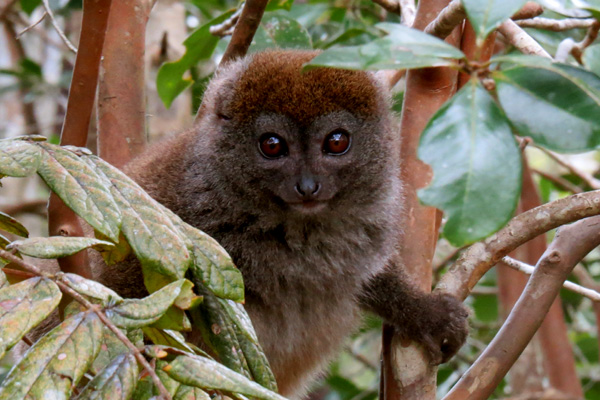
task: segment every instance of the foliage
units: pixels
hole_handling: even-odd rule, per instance
[[[103,239],[68,237],[31,238],[5,243],[1,248],[36,258],[59,258],[90,248],[102,252],[111,252],[118,244],[121,232],[127,240],[131,250],[142,262],[149,295],[142,299],[124,299],[107,287],[73,274],[42,274],[10,285],[3,274],[0,292],[0,357],[59,306],[61,294],[57,284],[66,286],[101,308],[75,307],[74,313],[36,342],[8,374],[0,387],[0,398],[42,398],[51,390],[63,399],[71,396],[90,368],[98,373],[82,390],[78,398],[116,398],[110,388],[119,382],[125,392],[131,394],[136,390],[138,367],[130,350],[115,338],[112,332],[105,332],[99,313],[105,316],[113,326],[130,335],[140,328],[150,329],[148,337],[156,345],[165,345],[157,353],[150,344],[145,351],[156,359],[167,359],[162,368],[177,384],[182,395],[207,396],[201,389],[234,394],[239,393],[263,399],[279,399],[273,377],[248,316],[239,302],[243,301],[243,283],[240,274],[225,251],[211,238],[185,223],[152,199],[136,184],[118,170],[83,149],[56,146],[30,137],[0,140],[0,175],[23,177],[37,172],[48,184],[81,218],[95,227]],[[218,364],[202,351],[189,344],[175,332],[189,330],[192,325],[185,310],[208,315],[207,319],[193,319],[194,327],[210,332],[223,343],[212,348],[219,358],[227,361],[227,352],[233,352],[241,360],[236,373]],[[0,214],[0,229],[27,237],[27,230],[10,215]],[[215,326],[234,333],[232,339],[224,342]],[[214,374],[206,374],[207,369],[220,368],[224,381],[216,380]],[[106,358],[101,349],[110,349],[111,356]]]

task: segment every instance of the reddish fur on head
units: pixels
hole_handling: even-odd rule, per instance
[[[236,84],[234,95],[228,103],[220,105],[224,114],[230,113],[250,119],[259,112],[272,112],[286,115],[302,125],[313,121],[317,116],[340,110],[347,110],[359,117],[366,118],[378,114],[377,99],[378,95],[372,79],[368,74],[362,71],[354,71],[325,68],[317,68],[299,73],[305,65],[319,53],[315,51],[302,51],[294,52],[278,50],[259,53],[253,55],[249,65]]]

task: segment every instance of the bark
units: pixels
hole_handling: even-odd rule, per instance
[[[430,291],[432,279],[432,260],[438,236],[441,213],[436,208],[421,206],[416,194],[417,189],[424,187],[430,182],[432,175],[431,169],[417,158],[417,150],[420,134],[431,116],[443,103],[455,93],[457,76],[456,72],[446,68],[429,68],[425,69],[409,71],[407,75],[405,98],[401,120],[402,144],[401,148],[402,170],[402,178],[405,183],[405,218],[399,222],[410,235],[406,235],[402,240],[399,259],[414,282],[424,290]],[[385,326],[383,337],[383,350],[382,399],[434,399],[436,391],[436,368],[432,366],[420,347],[413,343],[401,343],[400,337],[395,336],[391,327]],[[414,27],[423,30],[448,3],[448,0],[421,0],[418,6]],[[458,41],[458,35],[453,35],[450,40],[455,45]]]
[[[132,158],[143,150],[146,144],[145,125],[146,114],[145,91],[145,66],[144,62],[146,25],[152,5],[148,0],[121,0],[113,4],[109,19],[104,48],[98,95],[98,155],[116,167],[121,168]]]
[[[543,321],[565,280],[577,263],[592,250],[600,244],[600,216],[595,216],[561,228],[537,265],[523,293],[504,324],[494,339],[478,359],[443,400],[455,400],[468,398],[472,400],[483,400],[489,397],[529,342]]]
[[[73,73],[64,125],[61,134],[60,144],[77,146],[82,147],[86,145],[87,135],[93,108],[98,77],[99,66],[110,7],[112,0],[84,0],[83,7],[83,20],[78,52]],[[49,235],[76,236],[85,236],[78,217],[53,193],[48,204],[49,230]],[[62,271],[76,273],[87,278],[91,278],[91,272],[86,252],[81,252],[72,256],[59,259],[59,263]]]

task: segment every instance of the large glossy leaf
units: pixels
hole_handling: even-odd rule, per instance
[[[375,26],[389,34],[387,36],[359,46],[332,48],[325,50],[306,65],[305,70],[321,66],[365,70],[396,69],[405,69],[438,66],[445,66],[453,64],[455,59],[463,58],[464,54],[459,50],[439,39],[417,30],[406,27],[399,24],[387,23],[381,23]]]
[[[46,143],[37,144],[44,149],[42,162],[38,168],[38,173],[48,185],[65,203],[70,208],[93,227],[114,241],[118,241],[119,228],[121,221],[121,214],[109,190],[95,171],[74,153],[58,146]]]
[[[306,29],[298,22],[286,16],[279,14],[266,14],[263,18],[257,31],[253,39],[249,52],[256,52],[265,50],[269,48],[296,49],[311,49],[312,47],[310,35]]]
[[[483,39],[503,22],[509,18],[525,4],[526,0],[461,0],[470,21],[479,39]]]
[[[0,272],[0,324],[0,358],[26,334],[48,316],[58,304],[61,298],[61,292],[55,283],[45,278],[33,278],[2,288],[4,274]]]
[[[157,321],[164,315],[168,308],[172,306],[180,296],[188,296],[187,291],[191,291],[188,280],[182,279],[168,285],[146,297],[141,299],[127,299],[115,307],[106,310],[106,314],[111,320],[116,325],[123,328],[136,328],[146,326]]]
[[[22,254],[37,258],[50,259],[64,257],[71,255],[88,248],[102,249],[114,247],[112,243],[92,238],[82,237],[53,236],[51,237],[37,237],[28,239],[13,241],[7,248],[18,250]]]
[[[585,10],[590,12],[596,19],[600,18],[600,0],[578,0],[573,2],[577,7],[577,8]]]
[[[35,144],[27,141],[19,140],[0,140],[0,175],[16,177],[26,177],[36,172],[41,160],[41,149]]]
[[[177,229],[173,224],[171,220],[162,210],[162,206],[153,199],[134,182],[119,170],[95,156],[84,157],[87,162],[93,163],[103,175],[111,181],[111,191],[122,212],[122,231],[142,265],[145,285],[149,292],[153,292],[174,281],[182,278],[192,262],[192,259],[187,249],[185,238],[180,237]]]
[[[475,81],[471,81],[437,112],[429,122],[422,135],[418,154],[423,161],[432,166],[434,175],[431,185],[419,192],[419,198],[426,204],[438,207],[445,212],[447,219],[443,232],[446,238],[454,245],[459,247],[486,237],[503,226],[513,214],[520,193],[521,181],[521,164],[520,153],[507,120],[485,89]]]
[[[154,344],[167,346],[182,350],[191,353],[191,354],[198,353],[198,349],[194,346],[186,342],[182,334],[179,332],[171,330],[166,330],[150,327],[143,327],[142,329],[144,333]],[[207,355],[202,351],[200,351],[203,355]]]
[[[157,90],[160,98],[168,109],[171,105],[174,99],[190,85],[192,84],[192,80],[184,77],[186,72],[200,61],[209,59],[214,51],[219,40],[219,36],[215,36],[210,33],[210,27],[221,23],[230,17],[234,11],[229,11],[206,23],[191,34],[183,43],[186,49],[184,55],[178,60],[174,62],[169,62],[162,65],[157,74]]]
[[[0,399],[49,399],[48,394],[52,394],[52,398],[61,399],[67,399],[100,350],[102,324],[95,313],[81,313],[68,319],[51,331],[30,348],[19,363],[13,367],[0,387]]]
[[[0,211],[0,229],[13,234],[23,237],[28,237],[29,234],[26,228],[19,222],[15,219],[8,215]]]
[[[600,77],[583,69],[561,64],[553,64],[548,61],[543,61],[538,58],[526,57],[511,58],[503,57],[502,61],[506,60],[520,65],[493,73],[493,77],[496,81],[498,98],[507,116],[522,136],[530,136],[537,144],[559,152],[578,152],[592,150],[600,146],[600,121],[597,117],[600,113]]]
[[[189,386],[199,387],[205,389],[212,389],[223,390],[229,392],[238,393],[255,398],[267,400],[284,400],[285,398],[272,391],[269,390],[250,380],[242,375],[235,372],[212,360],[197,356],[178,356],[175,360],[170,363],[166,371],[172,378],[181,382]]]
[[[195,278],[219,297],[240,302],[244,301],[244,287],[243,278],[239,270],[236,268],[227,252],[218,244],[218,242],[203,232],[182,221],[177,215],[166,209],[163,210],[170,216],[173,223],[188,240],[187,245],[192,254],[193,262],[191,267],[191,271]]]
[[[277,383],[266,356],[260,345],[249,340],[240,330],[238,326],[235,326],[238,342],[243,354],[252,377],[255,381],[264,387],[275,392],[278,391]]]
[[[89,382],[76,399],[87,400],[125,400],[130,399],[136,387],[139,371],[136,359],[132,354],[129,353],[118,356]]]
[[[595,45],[591,46],[586,49],[583,54],[583,61],[586,67],[600,77],[600,44]]]

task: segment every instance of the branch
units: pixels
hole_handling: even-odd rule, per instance
[[[45,18],[48,14],[47,10],[46,12],[45,10],[44,12],[40,18],[36,21],[32,23],[25,28],[16,35],[16,39],[20,39],[21,36],[35,27],[41,23]]]
[[[148,0],[121,0],[112,2],[102,51],[101,70],[98,86],[97,113],[97,138],[98,156],[116,167],[121,169],[134,157],[142,152],[146,144],[146,89],[145,72],[146,28],[151,8]]]
[[[379,5],[387,11],[394,14],[400,15],[401,13],[401,6],[398,0],[373,0],[373,2]]]
[[[428,24],[424,31],[425,32],[444,40],[453,30],[457,26],[466,18],[466,13],[460,0],[452,0],[452,2],[441,11],[435,19]]]
[[[79,43],[80,49],[77,53],[70,89],[65,119],[61,134],[60,144],[84,147],[87,143],[87,136],[94,104],[98,79],[100,62],[110,8],[112,0],[83,0],[83,17]],[[53,193],[50,197],[48,208],[49,232],[50,236],[86,236],[76,214],[71,210]],[[62,271],[76,273],[87,278],[91,278],[91,271],[86,252],[80,252],[75,255],[59,259],[59,264]]]
[[[15,4],[16,4],[18,0],[0,0],[0,20],[4,18],[9,12],[14,5]]]
[[[600,217],[596,216],[575,223],[560,229],[545,253],[540,259],[522,295],[498,333],[483,353],[447,395],[443,400],[453,400],[464,399],[467,392],[470,400],[483,400],[489,397],[534,335],[559,292],[565,279],[578,262],[592,250],[600,244]],[[600,203],[600,198],[595,199]]]
[[[531,1],[526,3],[520,10],[511,17],[512,20],[517,20],[530,19],[541,15],[544,11],[543,7],[535,2]]]
[[[246,54],[255,34],[265,10],[268,0],[247,0],[243,8],[240,16],[235,26],[231,40],[222,58],[221,63],[223,65],[236,58],[242,57]]]
[[[581,65],[582,61],[581,59],[583,51],[593,43],[597,37],[600,30],[600,21],[595,21],[589,28],[587,34],[581,42],[576,42],[570,38],[563,40],[558,46],[555,58],[560,62],[566,62],[569,55],[572,55]]]
[[[575,221],[600,214],[600,191],[593,191],[573,195],[548,203],[516,216],[502,229],[490,237],[469,247],[442,278],[436,288],[434,292],[451,294],[460,299],[465,299],[470,291],[485,273],[506,255],[522,244],[550,230]]]
[[[513,21],[511,20],[507,20],[499,26],[498,31],[507,39],[509,43],[516,47],[520,51],[525,54],[532,54],[548,58],[552,58],[539,44],[539,43],[528,34]]]
[[[538,18],[527,19],[516,21],[516,24],[523,28],[533,28],[553,31],[558,32],[573,29],[589,28],[597,21],[593,18],[581,19],[574,18],[558,20],[549,18],[537,17]]]
[[[531,168],[532,172],[533,172],[550,181],[561,188],[572,193],[582,193],[584,190],[567,180],[559,176],[556,176],[534,168]]]
[[[220,24],[214,25],[209,28],[209,31],[212,35],[222,37],[232,34],[241,14],[243,7],[239,7],[233,15],[226,20]]]
[[[138,349],[123,333],[120,329],[116,327],[98,306],[90,302],[69,286],[69,281],[64,279],[64,275],[60,273],[55,276],[44,271],[36,266],[18,258],[13,253],[0,249],[0,257],[34,274],[51,280],[57,284],[63,292],[68,294],[87,309],[96,314],[106,327],[110,329],[121,342],[130,350],[137,360],[144,368],[149,375],[162,396],[166,400],[171,398],[171,397],[153,369]]]
[[[600,302],[600,293],[595,290],[579,285],[567,280],[563,284],[564,288],[588,298],[595,302]],[[502,260],[503,263],[511,268],[524,273],[528,275],[532,275],[535,271],[535,267],[521,261],[505,256]]]
[[[77,54],[77,49],[70,41],[62,30],[57,22],[51,9],[48,0],[42,0],[43,6],[50,19],[52,24],[59,36],[65,44],[73,53]]]
[[[219,67],[226,64],[231,60],[245,56],[250,46],[256,31],[258,28],[268,2],[268,0],[247,0],[244,5],[240,16],[235,26],[231,39],[221,60]],[[205,108],[201,102],[196,114],[195,123],[199,121],[204,113]]]
[[[416,15],[416,11],[415,0],[399,0],[401,9],[401,19],[402,23],[409,27],[413,26]]]
[[[587,172],[581,170],[571,163],[564,157],[556,153],[542,147],[533,144],[533,146],[539,149],[560,165],[566,168],[572,173],[581,179],[591,188],[595,190],[600,189],[600,181]]]

